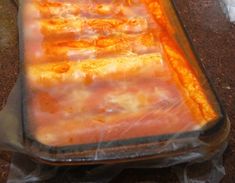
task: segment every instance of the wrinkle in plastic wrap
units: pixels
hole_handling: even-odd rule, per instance
[[[46,179],[55,174],[59,168],[52,165],[92,164],[123,163],[125,164],[104,165],[99,168],[101,173],[109,166],[113,167],[120,171],[125,167],[130,167],[126,162],[130,162],[152,159],[155,167],[164,167],[186,162],[194,162],[201,159],[209,159],[225,144],[229,129],[229,123],[223,118],[223,113],[193,52],[170,1],[156,0],[88,1],[84,1],[26,0],[19,3],[19,28],[21,63],[21,73],[16,84],[9,97],[6,105],[0,113],[0,143],[2,148],[22,153],[28,155],[37,161],[42,161],[51,165],[37,164],[30,162],[26,168],[21,167],[21,158],[16,158],[12,165],[13,179],[27,175],[24,180],[29,182]]]

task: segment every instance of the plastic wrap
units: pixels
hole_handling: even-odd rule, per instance
[[[55,165],[71,165],[104,164],[123,163],[149,160],[157,167],[164,167],[186,162],[193,162],[209,159],[219,150],[223,147],[228,135],[230,126],[192,50],[176,14],[173,5],[170,1],[160,0],[85,1],[23,0],[19,2],[19,26],[21,71],[17,83],[8,97],[7,103],[0,113],[0,143],[2,148],[23,153],[30,156],[35,161]]]
[[[18,154],[16,154],[13,156],[7,183],[12,183],[19,182],[17,183],[48,182],[81,182],[88,183],[93,182],[97,183],[120,182],[115,179],[123,170],[128,169],[151,169],[157,172],[159,171],[159,168],[163,168],[177,164],[181,162],[185,162],[189,161],[189,163],[177,165],[171,168],[169,173],[178,177],[180,183],[192,183],[196,182],[201,183],[219,183],[222,179],[225,174],[225,171],[223,166],[222,155],[226,147],[226,143],[221,147],[210,157],[194,158],[198,156],[197,153],[187,155],[175,158],[168,158],[164,160],[155,159],[150,161],[148,160],[129,163],[125,163],[87,166],[53,166],[37,163],[33,161],[26,156]],[[157,180],[156,180],[156,182],[162,182]]]
[[[235,0],[221,0],[220,2],[222,6],[224,11],[230,20],[230,21],[235,23]]]

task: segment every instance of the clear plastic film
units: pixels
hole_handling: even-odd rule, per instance
[[[102,183],[115,182],[119,182],[116,178],[120,175],[123,170],[128,169],[151,169],[157,172],[159,171],[159,168],[164,168],[169,166],[173,166],[168,171],[177,177],[180,183],[192,183],[196,182],[203,183],[219,183],[222,179],[225,174],[225,171],[223,166],[222,155],[227,145],[225,144],[221,147],[210,156],[212,157],[206,157],[195,152],[186,156],[168,158],[159,160],[160,159],[147,160],[129,163],[110,164],[102,165],[78,166],[52,166],[38,163],[33,161],[26,156],[20,154],[16,154],[13,156],[7,183],[12,183],[16,182],[20,183],[45,182],[88,182],[98,182]],[[189,163],[183,163],[185,162],[191,162]]]
[[[157,167],[164,167],[185,162],[211,158],[217,150],[223,146],[226,141],[230,126],[193,52],[176,14],[173,4],[169,1],[161,0],[129,0],[111,1],[107,0],[91,1],[21,0],[19,4],[19,30],[21,62],[21,69],[17,83],[10,94],[6,104],[0,113],[0,132],[1,138],[0,143],[2,148],[26,154],[38,162],[46,163],[52,165],[76,165],[122,163],[152,159]]]
[[[220,0],[220,4],[221,4],[224,11],[230,20],[230,21],[235,23],[235,0]]]

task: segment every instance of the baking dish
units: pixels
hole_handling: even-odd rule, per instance
[[[24,2],[22,13],[22,34],[24,47],[23,51],[24,55],[23,63],[24,71],[22,100],[24,119],[23,125],[25,146],[38,158],[49,163],[80,164],[120,161],[129,161],[140,159],[175,156],[197,150],[204,152],[218,148],[226,138],[230,126],[224,121],[222,111],[194,54],[180,24],[172,3],[168,1],[158,0],[132,1],[106,1],[98,2],[94,1],[89,3],[70,1],[65,2],[28,0]],[[113,6],[118,7],[113,11]],[[217,139],[216,143],[211,139]]]

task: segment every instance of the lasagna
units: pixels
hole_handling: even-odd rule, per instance
[[[24,7],[23,18],[25,79],[26,85],[26,95],[25,100],[28,124],[30,132],[36,140],[45,145],[57,147],[105,142],[178,133],[200,129],[208,123],[216,119],[217,115],[209,101],[193,69],[186,58],[174,35],[174,27],[169,21],[159,0],[119,0],[85,1],[65,0],[61,1],[51,0],[27,0]]]

